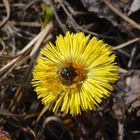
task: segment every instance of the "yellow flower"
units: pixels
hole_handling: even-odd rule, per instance
[[[79,114],[83,111],[95,110],[97,108],[104,98],[108,97],[113,89],[111,83],[115,82],[118,78],[118,67],[115,61],[115,56],[110,49],[110,45],[106,44],[101,40],[99,40],[95,37],[89,39],[90,35],[86,36],[81,32],[75,34],[67,32],[65,36],[60,35],[57,37],[55,45],[49,43],[42,49],[41,54],[38,59],[37,64],[33,71],[33,77],[32,84],[35,88],[36,93],[37,91],[38,98],[41,98],[43,104],[48,106],[49,110],[51,110],[56,113],[59,112],[63,112],[66,114],[70,114],[74,116]]]

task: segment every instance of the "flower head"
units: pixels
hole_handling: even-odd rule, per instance
[[[95,37],[89,39],[91,35],[85,36],[83,32],[75,33],[71,33],[67,32],[65,36],[60,35],[57,37],[55,45],[48,43],[41,51],[41,56],[39,56],[37,63],[33,71],[33,76],[32,85],[34,86],[38,96],[41,100],[44,105],[48,105],[49,110],[51,110],[56,113],[60,111],[66,114],[71,113],[69,114],[76,115],[81,114],[82,111],[94,110],[97,108],[104,98],[108,97],[113,89],[111,83],[115,82],[118,78],[118,67],[115,61],[115,56],[110,49],[110,45],[106,44],[101,40],[99,40]]]

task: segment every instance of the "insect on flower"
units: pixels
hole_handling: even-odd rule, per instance
[[[69,66],[65,67],[59,70],[58,73],[59,77],[63,84],[70,85],[72,84],[74,79],[77,75],[77,74],[72,66],[67,67]]]
[[[82,111],[97,110],[95,109],[99,106],[103,99],[106,99],[110,94],[113,89],[111,83],[114,83],[118,78],[118,67],[115,61],[115,55],[111,50],[109,45],[104,43],[102,40],[98,40],[95,36],[90,39],[90,35],[86,36],[81,32],[77,33],[73,33],[67,32],[65,36],[59,35],[56,40],[55,45],[49,43],[41,50],[41,54],[38,58],[36,66],[34,67],[33,74],[32,84],[35,88],[38,98],[40,98],[43,104],[48,106],[48,109],[56,113],[58,112],[62,112],[65,114],[70,114],[74,116],[82,113]]]

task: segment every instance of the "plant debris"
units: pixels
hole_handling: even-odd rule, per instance
[[[139,123],[140,111],[140,49],[140,17],[139,19],[140,4],[139,0],[122,0],[118,1],[104,0],[59,0],[55,1],[51,0],[35,0],[31,1],[21,0],[13,1],[4,0],[0,2],[0,62],[0,139],[7,140],[61,140],[65,139],[72,140],[117,140],[140,140],[140,127]],[[57,35],[66,33],[66,31],[75,32],[81,31],[92,36],[96,36],[112,46],[112,50],[117,56],[116,60],[119,66],[119,72],[120,78],[114,85],[114,90],[111,94],[111,97],[103,102],[101,106],[95,111],[88,112],[78,116],[74,117],[60,113],[55,115],[45,107],[41,103],[31,85],[32,71],[38,57],[40,50],[49,41],[54,42]]]

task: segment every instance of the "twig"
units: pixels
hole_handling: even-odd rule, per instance
[[[35,3],[39,1],[40,0],[33,0],[31,1],[22,9],[26,10]]]
[[[39,38],[43,38],[41,37],[45,35],[43,34],[48,34],[50,31],[52,27],[52,23],[48,24],[35,38],[30,42],[29,43],[25,48],[24,46],[24,49],[19,52],[18,55],[24,54],[28,49],[29,51],[29,49]]]
[[[136,42],[140,41],[140,38],[137,38],[133,39],[129,41],[124,43],[112,48],[113,51],[116,50],[123,48],[127,46]]]
[[[41,118],[46,111],[48,110],[49,106],[48,105],[44,106],[44,107],[39,114],[36,120],[36,123],[38,123]]]
[[[119,68],[119,72],[123,73],[127,73],[128,71],[127,70],[120,67]]]
[[[20,8],[25,7],[26,4],[20,3],[11,3],[13,4],[9,6],[12,7],[16,7]],[[0,2],[0,8],[1,8],[5,7],[3,3],[2,5]]]
[[[140,30],[140,25],[138,24],[134,21],[122,13],[117,9],[107,0],[102,0],[102,2],[104,2],[112,11],[123,19],[134,27]]]
[[[69,11],[67,9],[63,3],[63,1],[59,0],[58,0],[65,13],[66,13],[72,23],[74,24],[73,27],[78,29],[79,30],[92,35],[104,38],[110,39],[114,39],[114,37],[109,36],[105,35],[101,35],[97,33],[90,31],[78,25],[77,23],[71,15]]]
[[[0,75],[0,82],[5,78],[6,78],[7,75],[17,66],[24,63],[29,57],[30,56],[22,56],[22,55],[18,57],[14,59],[13,59],[12,63],[7,63],[9,64],[5,66],[7,66],[6,69],[1,69],[4,71],[0,71],[1,72]]]
[[[130,58],[130,54],[127,52],[121,49],[119,49],[118,52],[123,54],[125,56],[129,58]]]
[[[8,20],[10,16],[10,5],[8,0],[3,0],[3,2],[5,6],[7,14],[6,19],[5,17],[1,23],[0,21],[0,27],[4,26],[4,23],[5,25]]]
[[[37,140],[37,138],[36,134],[33,130],[32,128],[31,130],[31,128],[27,126],[23,126],[22,128],[21,126],[21,132],[22,130],[25,134],[25,132],[28,134],[33,138],[31,139]]]
[[[73,16],[79,16],[86,15],[88,13],[81,11],[75,11],[75,9],[73,9],[71,5],[66,1],[63,1],[63,2],[67,7],[67,8],[71,13]]]
[[[21,87],[18,87],[15,93],[14,97],[11,101],[9,106],[8,109],[10,112],[14,112],[15,108],[17,104],[21,98],[22,94]]]
[[[136,51],[136,46],[134,46],[131,52],[131,56],[128,63],[128,68],[130,68],[132,64]]]
[[[51,8],[53,9],[54,15],[56,19],[56,20],[58,23],[64,34],[67,30],[66,26],[62,23],[56,11],[55,10],[54,5],[52,0],[49,0]],[[43,0],[45,4],[46,2],[47,4],[46,0]]]
[[[123,122],[119,120],[118,123],[118,140],[123,140],[124,134],[124,123]]]
[[[33,46],[41,37],[42,39],[42,35],[44,38],[46,34],[47,35],[50,31],[52,28],[52,23],[48,24],[33,40],[28,43],[30,44],[28,44],[18,53],[16,57],[2,68],[0,70],[0,75],[1,79],[0,80],[1,80],[13,69],[20,64],[25,62],[29,57],[29,53],[33,47]]]
[[[35,44],[32,50],[28,56],[27,54],[27,57],[23,59],[21,59],[23,60],[19,62],[20,64],[18,65],[20,65],[26,61],[29,57],[32,58],[32,59],[26,73],[25,77],[27,77],[26,80],[26,81],[23,85],[30,83],[28,82],[30,81],[32,68],[35,62],[35,59],[32,57],[36,54],[37,50],[39,54],[39,52],[40,46],[47,34],[49,34],[49,33],[48,31],[46,35],[43,31],[42,36],[40,36],[40,40],[39,38],[36,44]],[[20,101],[22,97],[22,93],[25,92],[23,93],[28,93],[24,91],[27,89],[24,87],[19,86],[21,87],[18,88],[13,100],[11,102],[11,104],[10,104],[8,109],[13,112],[17,103],[19,103],[19,101]],[[48,42],[50,40],[50,36],[48,36],[47,39]]]
[[[35,27],[41,27],[41,24],[38,22],[27,22],[23,21],[21,22],[17,21],[19,22],[12,21],[8,21],[8,23],[15,25],[22,26]]]
[[[8,117],[23,117],[23,114],[14,114],[10,112],[9,111],[4,109],[0,109],[0,115],[2,115]],[[1,118],[2,118],[2,117],[1,116]],[[1,140],[2,140],[2,139],[1,138]]]
[[[46,35],[43,35],[41,39],[36,43],[34,47],[30,53],[30,58],[32,58],[36,52],[37,52],[39,47],[43,41]],[[48,41],[53,37],[50,35],[49,34],[46,40],[47,41]]]
[[[64,5],[61,0],[58,0],[61,6],[67,15],[73,23],[75,27],[76,27],[80,30],[87,33],[97,36],[98,36],[98,34],[87,30],[78,25],[71,15],[68,11]]]

